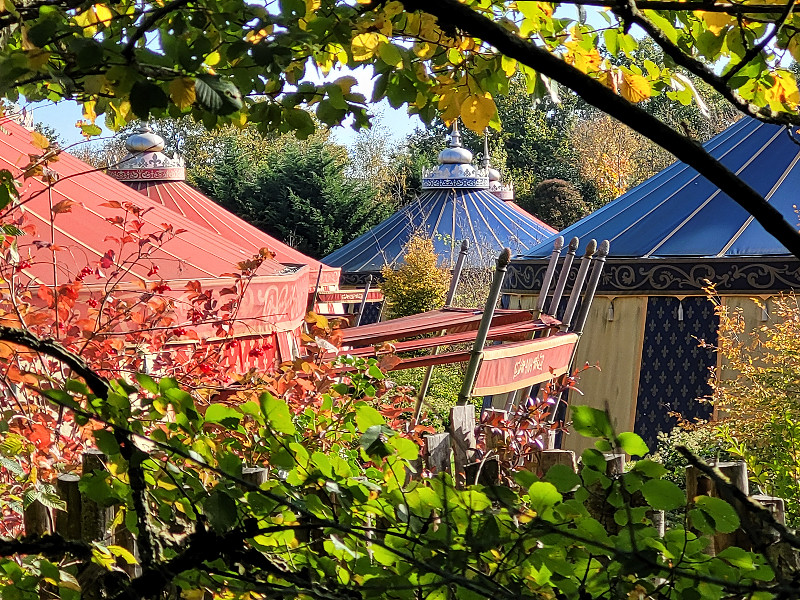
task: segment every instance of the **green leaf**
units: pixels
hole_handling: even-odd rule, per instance
[[[391,454],[382,437],[388,433],[393,433],[389,429],[382,425],[373,425],[368,428],[361,437],[359,443],[368,455],[373,456],[385,457]]]
[[[731,505],[721,499],[707,496],[700,496],[695,501],[695,505],[713,520],[714,524],[715,530],[721,533],[731,533],[739,527],[740,521],[736,512]]]
[[[167,94],[157,85],[151,82],[145,81],[139,81],[133,84],[130,93],[130,102],[131,108],[136,116],[143,120],[148,119],[153,109],[166,109],[169,101]]]
[[[639,460],[633,466],[632,470],[641,473],[647,477],[657,479],[662,477],[667,473],[667,469],[661,464],[651,460]]]
[[[158,385],[153,378],[148,375],[144,373],[136,373],[135,377],[140,386],[145,390],[153,394],[159,394],[159,389]]]
[[[290,435],[296,432],[288,406],[284,401],[276,399],[270,392],[264,392],[259,398],[262,410],[267,422],[272,429],[279,433]]]
[[[207,422],[220,424],[229,429],[233,429],[237,428],[241,420],[242,416],[237,410],[222,404],[211,404],[207,409],[204,417]]]
[[[215,489],[207,499],[203,503],[203,511],[213,528],[219,532],[224,532],[230,530],[236,522],[237,518],[237,510],[235,501],[227,494],[217,489]]]
[[[537,513],[541,514],[563,500],[562,496],[553,484],[548,482],[539,481],[534,483],[529,489],[529,500],[532,507]]]
[[[356,424],[360,432],[366,432],[371,427],[377,425],[385,425],[385,420],[381,414],[374,408],[364,403],[362,403],[356,407]]]
[[[686,501],[685,493],[675,484],[667,480],[653,479],[644,483],[641,490],[647,503],[653,508],[657,510],[671,510],[676,509],[685,505]]]
[[[581,435],[585,437],[592,437],[613,438],[613,429],[606,412],[593,408],[585,406],[572,406],[571,411],[573,429]]]
[[[631,432],[623,432],[617,438],[617,443],[624,452],[632,456],[638,456],[642,457],[648,454],[649,451],[648,447],[640,436]]]
[[[562,493],[569,492],[581,484],[580,477],[576,474],[574,470],[566,465],[562,465],[558,464],[551,467],[545,475],[545,480],[553,484],[558,491]]]
[[[202,74],[197,76],[195,83],[196,100],[198,104],[213,114],[228,115],[240,110],[243,106],[242,95],[233,83],[216,75]]]

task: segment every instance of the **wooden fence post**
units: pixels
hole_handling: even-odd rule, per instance
[[[576,460],[574,451],[567,450],[547,449],[540,453],[538,473],[542,478],[546,475],[550,468],[556,465],[564,465],[575,471],[577,470],[576,464]]]
[[[268,469],[261,467],[247,467],[242,469],[242,479],[247,482],[254,485],[259,486],[268,480]]]
[[[38,500],[34,500],[23,512],[23,519],[25,534],[26,536],[37,535],[39,536],[52,533],[54,529],[52,516],[50,509],[43,504]]]
[[[450,433],[439,433],[425,436],[425,440],[427,453],[427,463],[428,469],[434,473],[451,472],[450,447]]]
[[[113,511],[110,507],[104,507],[82,494],[81,499],[81,539],[86,542],[100,541],[108,543],[112,535],[109,529],[114,516]],[[99,450],[90,449],[85,451],[82,456],[82,471],[84,475],[97,471],[105,472],[105,455]]]
[[[81,497],[79,489],[79,483],[80,477],[73,474],[62,474],[57,477],[56,486],[57,493],[62,500],[66,505],[66,511],[56,511],[55,520],[55,531],[65,539],[70,540],[81,540]]]
[[[474,406],[468,405],[458,405],[451,408],[450,417],[451,442],[453,450],[456,481],[457,486],[463,486],[465,480],[466,467],[472,460],[476,443],[475,432],[476,423]]]
[[[711,497],[720,497],[714,481],[692,466],[688,466],[686,470],[686,489],[688,502],[691,506],[695,497],[703,495]],[[710,465],[715,467],[730,480],[732,484],[746,495],[749,495],[749,486],[747,469],[745,461],[733,461],[731,462],[720,462]],[[708,550],[711,555],[715,555],[721,551],[734,545],[746,549],[751,546],[749,538],[739,529],[735,532],[728,534],[717,533],[711,540]],[[740,503],[733,502],[732,506],[740,516],[745,508]]]

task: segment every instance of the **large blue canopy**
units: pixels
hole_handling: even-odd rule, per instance
[[[392,265],[401,261],[405,245],[415,231],[431,237],[443,265],[450,266],[457,257],[462,240],[467,239],[470,244],[469,261],[473,264],[487,264],[494,259],[502,248],[509,247],[513,253],[526,252],[542,240],[552,235],[555,230],[512,204],[499,198],[489,191],[481,189],[434,189],[423,192],[416,200],[361,236],[324,258],[322,262],[333,267],[341,267],[343,273],[378,273],[384,265]]]
[[[791,254],[742,208],[692,168],[677,162],[610,203],[560,232],[567,241],[576,235],[583,241],[591,238],[611,240],[610,257],[647,259],[682,258],[720,258],[786,256]],[[792,223],[799,222],[794,206],[800,203],[800,166],[800,146],[792,140],[784,128],[765,124],[750,118],[743,118],[705,144],[707,150],[762,195]],[[553,236],[526,252],[520,252],[519,260],[545,258],[551,254]]]

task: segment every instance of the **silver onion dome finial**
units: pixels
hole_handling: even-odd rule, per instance
[[[443,165],[448,164],[461,164],[466,165],[471,163],[473,158],[472,152],[462,147],[460,133],[458,129],[457,118],[453,123],[449,147],[441,151],[438,156],[438,162]]]

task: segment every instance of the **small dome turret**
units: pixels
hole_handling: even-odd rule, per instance
[[[489,185],[489,180],[484,169],[472,165],[473,155],[471,151],[462,147],[460,133],[458,129],[457,121],[454,121],[449,147],[441,151],[438,156],[439,166],[432,169],[423,169],[422,178],[422,189],[445,188],[461,188],[486,189]]]
[[[163,153],[165,142],[163,138],[157,134],[147,125],[144,125],[126,139],[125,143],[128,153],[119,163],[108,168],[108,174],[121,181],[185,181],[185,167],[183,159],[176,154],[171,158]]]
[[[148,125],[144,125],[126,139],[125,146],[129,153],[142,152],[162,152],[165,146],[165,142],[162,137],[154,133]]]

